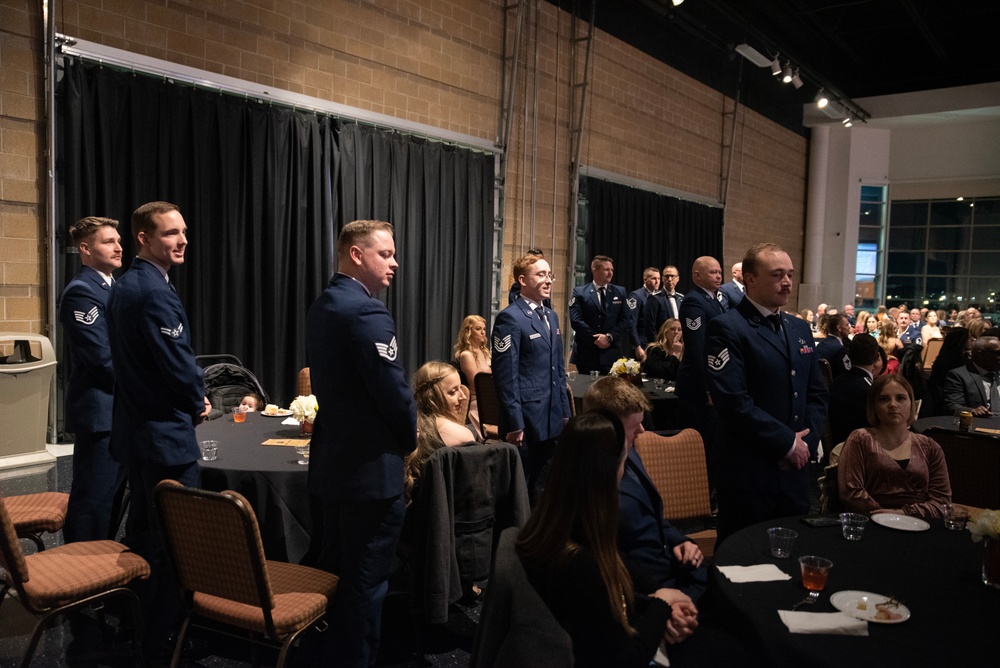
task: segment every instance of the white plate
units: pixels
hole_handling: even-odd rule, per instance
[[[931,526],[926,522],[920,519],[908,516],[888,513],[877,513],[872,515],[872,520],[876,523],[889,528],[905,531],[927,531]]]
[[[259,414],[265,417],[286,417],[292,415],[292,411],[287,409],[279,409],[277,413],[273,414],[268,414],[261,411]]]
[[[864,591],[848,590],[834,593],[830,598],[831,604],[840,611],[853,617],[875,623],[895,624],[904,622],[910,618],[910,612],[906,606],[900,603],[887,609],[891,612],[902,616],[898,619],[886,620],[874,618],[878,611],[876,605],[890,600],[885,596]],[[866,609],[860,609],[858,605],[862,606]]]

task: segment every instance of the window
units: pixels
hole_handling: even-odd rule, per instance
[[[856,306],[872,310],[880,301],[883,290],[882,282],[884,254],[884,238],[886,203],[886,186],[862,185],[861,193],[859,237],[856,270]]]

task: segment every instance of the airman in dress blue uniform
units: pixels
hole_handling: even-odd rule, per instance
[[[680,307],[685,295],[676,290],[679,280],[679,271],[676,266],[668,265],[663,268],[661,275],[661,290],[651,296],[647,303],[647,308],[645,316],[646,337],[648,341],[655,341],[659,335],[659,331],[666,320],[673,318],[679,319]]]
[[[520,446],[528,481],[529,493],[534,500],[540,494],[557,437],[571,414],[566,386],[562,338],[557,314],[541,305],[551,294],[552,275],[548,262],[535,256],[526,255],[514,263],[514,274],[521,286],[520,297],[497,315],[492,332],[492,370],[500,407],[499,433],[509,442]]]
[[[591,283],[574,288],[569,306],[571,326],[575,333],[576,356],[575,362],[580,372],[586,373],[595,370],[607,375],[613,363],[622,356],[622,346],[630,335],[631,315],[624,287],[611,284],[614,272],[613,262],[610,257],[599,255],[592,260],[591,268],[594,278]]]
[[[355,221],[343,227],[338,242],[338,273],[308,311],[306,341],[313,388],[319,408],[313,430],[308,490],[317,510],[307,562],[340,577],[319,665],[333,665],[366,668],[374,663],[378,652],[382,608],[388,589],[388,581],[405,514],[403,460],[416,446],[416,406],[400,357],[394,322],[384,304],[374,295],[388,287],[398,267],[391,224],[379,221]]]
[[[743,283],[742,268],[742,262],[738,262],[732,265],[731,270],[732,280],[722,285],[720,289],[725,299],[728,308],[734,308],[743,298],[745,291],[745,287]]]
[[[814,349],[812,333],[807,323],[779,312],[788,300],[792,283],[793,266],[788,255],[774,244],[759,244],[749,250],[743,260],[747,291],[744,300],[735,308],[709,322],[705,349],[711,397],[725,427],[718,479],[719,522],[718,531],[721,540],[743,527],[769,519],[806,513],[809,509],[809,459],[815,457],[827,414],[827,392]]]
[[[78,249],[82,266],[80,271],[67,285],[60,300],[59,318],[72,350],[72,369],[66,394],[65,429],[74,434],[73,480],[63,533],[66,542],[113,539],[118,528],[111,523],[118,518],[114,506],[125,479],[125,468],[110,455],[114,383],[115,379],[107,325],[106,308],[113,280],[112,273],[122,265],[120,237],[117,220],[88,216],[73,224],[69,230],[73,243]]]
[[[645,347],[649,344],[644,319],[644,308],[648,298],[659,290],[660,278],[659,270],[655,267],[647,267],[643,273],[643,286],[629,294],[627,301],[630,313],[630,323],[631,345],[634,350],[636,359],[641,359],[644,355]]]
[[[172,479],[191,487],[200,483],[199,449],[194,429],[212,408],[206,397],[202,371],[196,363],[186,313],[167,276],[170,267],[184,263],[187,243],[187,226],[176,205],[165,202],[149,202],[132,213],[132,231],[139,249],[137,258],[113,286],[108,304],[108,324],[116,382],[111,441],[112,457],[126,465],[131,494],[125,542],[149,561],[153,572],[141,596],[149,630],[148,648],[155,652],[173,629],[178,609],[174,577],[168,565],[163,537],[157,528],[152,501],[153,488],[163,479]]]

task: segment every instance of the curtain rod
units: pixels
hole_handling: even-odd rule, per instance
[[[59,49],[64,54],[76,56],[95,62],[187,83],[197,87],[229,93],[261,101],[281,104],[297,109],[319,112],[345,120],[366,124],[427,139],[494,154],[500,153],[501,149],[488,140],[334,102],[175,63],[59,34],[55,39]]]
[[[724,208],[723,203],[718,200],[675,189],[634,178],[625,176],[599,168],[583,165],[580,169],[580,175],[591,177],[657,194],[716,208]]]

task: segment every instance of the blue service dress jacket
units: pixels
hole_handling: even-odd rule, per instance
[[[204,411],[205,392],[202,369],[196,364],[187,317],[181,301],[158,268],[146,260],[137,258],[112,288],[108,304],[108,321],[112,355],[116,376],[111,447],[112,457],[121,462],[136,461],[159,466],[177,466],[197,461],[201,457],[194,429]]]
[[[815,351],[819,357],[827,360],[830,364],[833,378],[835,379],[851,368],[851,364],[846,347],[842,341],[837,337],[829,335],[816,344]]]
[[[311,307],[307,315],[306,342],[313,389],[319,408],[313,429],[308,488],[311,493],[322,499],[351,498],[372,500],[394,498],[403,492],[403,465],[405,457],[416,447],[416,408],[412,391],[399,355],[399,344],[392,318],[382,301],[370,295],[362,283],[344,274],[337,274]]]
[[[59,318],[71,346],[73,366],[65,398],[65,430],[75,433],[110,432],[112,425],[113,393],[115,380],[109,339],[106,310],[111,289],[99,272],[84,265],[80,271],[67,285],[62,294],[59,307]]]
[[[792,447],[796,433],[807,428],[811,431],[804,438],[813,458],[826,421],[828,396],[815,351],[811,330],[805,322],[781,313],[782,331],[776,332],[747,298],[739,305],[709,323],[705,349],[710,391],[718,414],[725,426],[724,452],[720,458],[719,487],[744,490],[784,490],[803,497],[808,506],[809,467],[789,468],[785,456]]]
[[[659,587],[680,589],[694,600],[699,598],[707,586],[707,570],[704,564],[696,569],[687,569],[676,562],[672,548],[690,539],[662,517],[664,513],[662,499],[645,469],[637,452],[630,447],[627,454],[624,474],[620,484],[619,509],[618,545],[630,570],[637,571],[656,582]]]
[[[706,404],[708,389],[705,366],[705,340],[708,323],[713,319],[723,314],[725,309],[720,300],[711,298],[702,288],[696,287],[687,293],[681,304],[680,317],[683,334],[684,351],[677,377],[676,392],[680,399],[698,405]]]
[[[646,337],[649,342],[654,342],[658,337],[660,328],[667,319],[674,317],[673,311],[670,302],[677,308],[678,316],[685,294],[676,292],[669,296],[662,290],[651,296],[647,303],[647,307],[644,313],[644,325],[646,332]]]
[[[728,308],[733,308],[741,302],[744,296],[744,291],[732,280],[723,284],[720,288],[720,292],[722,293]]]
[[[551,309],[544,310],[548,327],[524,298],[520,297],[498,314],[491,334],[492,350],[492,371],[500,408],[499,431],[502,438],[511,432],[523,430],[524,443],[534,443],[554,439],[561,433],[564,421],[571,415],[566,387],[562,340],[558,317]]]
[[[572,328],[575,332],[576,354],[576,364],[582,371],[599,370],[610,366],[622,356],[622,344],[626,342],[630,334],[631,320],[631,312],[628,306],[625,289],[621,286],[610,284],[606,286],[605,309],[601,309],[598,293],[592,281],[585,285],[574,288],[569,305],[569,314]],[[596,346],[593,337],[598,334],[607,334],[613,339],[610,347],[602,350]]]
[[[631,338],[630,345],[632,350],[638,345],[644,348],[648,344],[648,340],[646,336],[643,310],[648,299],[651,294],[645,287],[640,287],[628,295],[627,302],[630,314],[630,330]]]

